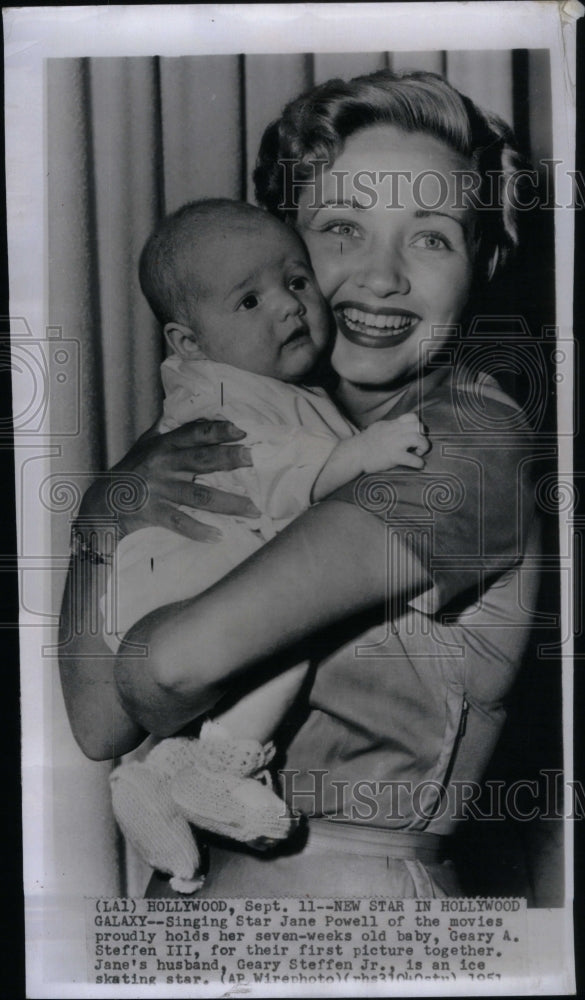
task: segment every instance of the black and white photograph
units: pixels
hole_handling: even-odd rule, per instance
[[[579,350],[572,333],[574,215],[585,200],[585,186],[575,167],[575,30],[584,7],[571,3],[201,5],[9,8],[4,12],[10,330],[19,580],[27,995],[36,997],[533,995],[574,993],[572,835],[585,801],[572,770],[572,640],[581,623],[573,613],[574,515],[581,483],[571,464],[581,405],[572,380]]]

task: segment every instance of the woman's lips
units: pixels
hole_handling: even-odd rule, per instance
[[[401,344],[409,337],[415,326],[420,320],[419,316],[409,311],[392,308],[385,308],[374,310],[367,310],[362,304],[346,302],[333,307],[338,327],[345,338],[358,345],[370,348],[384,348]]]

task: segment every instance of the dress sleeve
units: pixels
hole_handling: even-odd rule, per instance
[[[428,572],[431,583],[428,590],[409,602],[418,610],[432,614],[464,598],[466,606],[485,589],[488,583],[521,561],[533,516],[532,462],[533,440],[517,409],[497,399],[487,400],[482,432],[463,426],[450,398],[442,398],[426,408],[421,415],[432,445],[422,471],[397,468],[385,473],[363,476],[335,492],[331,498],[358,505],[386,522],[389,534],[389,560],[393,559],[393,538],[413,552]]]

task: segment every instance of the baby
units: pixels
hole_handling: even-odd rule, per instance
[[[398,465],[421,468],[428,445],[415,414],[377,423],[358,434],[322,389],[301,387],[329,340],[329,312],[318,287],[304,244],[295,231],[254,206],[222,199],[189,203],[167,218],[146,243],[140,262],[141,287],[163,328],[172,355],[161,365],[165,400],[161,432],[195,419],[229,419],[246,433],[253,466],[197,477],[197,482],[249,496],[261,514],[252,520],[184,509],[222,534],[214,545],[191,541],[165,528],[140,529],[119,543],[103,607],[106,640],[114,651],[132,625],[155,608],[196,595],[212,585],[309,506],[362,473],[386,470]],[[121,827],[146,862],[172,875],[172,886],[179,891],[191,892],[200,885],[198,851],[188,823],[246,842],[278,840],[288,836],[295,822],[273,790],[266,767],[275,751],[270,737],[299,693],[309,665],[301,664],[280,673],[204,723],[198,739],[183,736],[164,740],[143,761],[120,765],[112,774],[114,811]]]

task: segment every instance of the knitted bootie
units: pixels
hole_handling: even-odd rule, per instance
[[[245,777],[253,775],[265,768],[275,755],[275,746],[272,740],[263,745],[255,739],[234,738],[227,729],[219,721],[207,720],[201,728],[199,741],[184,766],[194,762],[211,771],[225,771]]]
[[[286,805],[272,790],[272,781],[265,766],[275,754],[272,742],[263,746],[254,740],[234,740],[220,724],[207,722],[202,728],[200,739],[193,751],[190,763],[179,771],[171,782],[171,796],[183,815],[192,823],[211,832],[244,842],[267,838],[278,841],[287,837],[298,822],[290,814]]]
[[[205,877],[199,875],[200,857],[195,838],[187,820],[177,808],[170,791],[172,775],[190,761],[194,741],[182,737],[164,740],[154,748],[143,762],[136,761],[121,765],[112,772],[110,779],[114,814],[122,831],[141,857],[152,867],[171,875],[171,885],[177,892],[192,893],[202,886]]]

